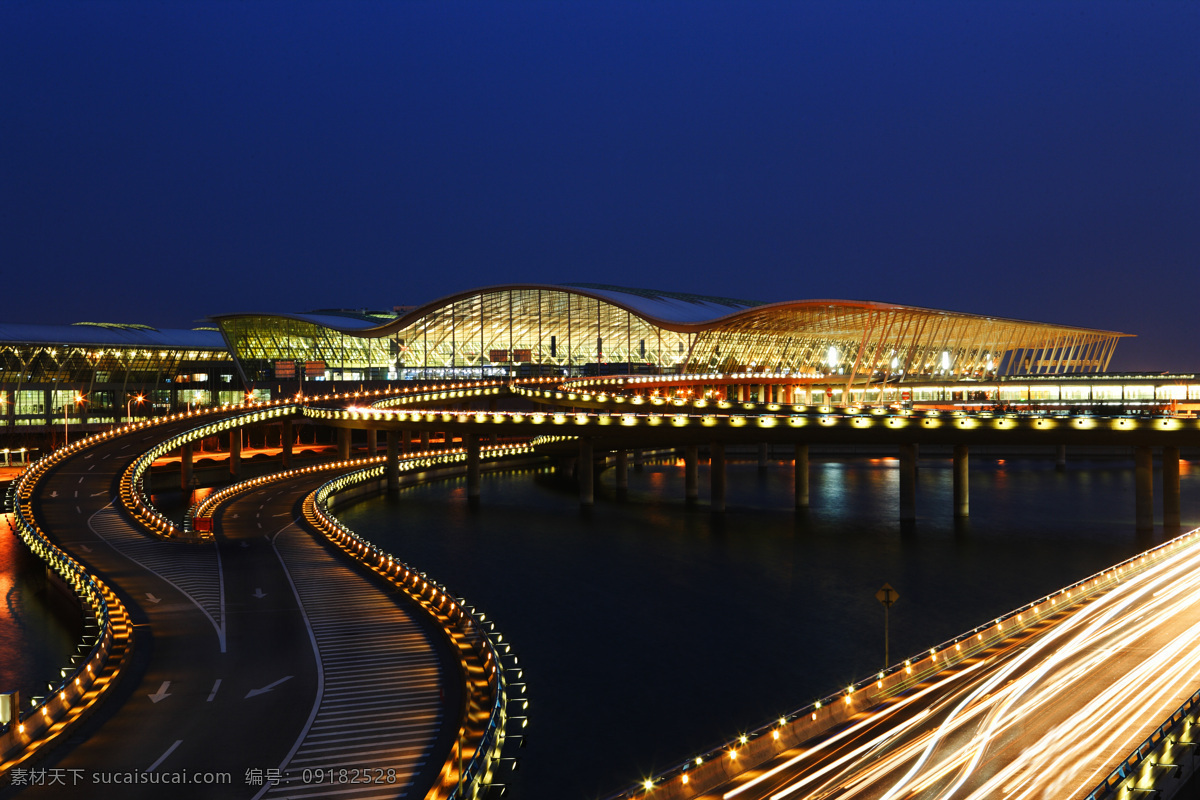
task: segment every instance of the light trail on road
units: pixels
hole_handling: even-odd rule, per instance
[[[863,713],[823,737],[791,750],[700,797],[712,800],[825,800],[989,800],[995,798],[1059,800],[1084,796],[1200,685],[1200,548],[1192,538],[1159,561],[1137,570],[1124,569],[1118,584],[1102,594],[1072,606]]]

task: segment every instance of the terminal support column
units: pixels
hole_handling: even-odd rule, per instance
[[[281,422],[281,460],[283,469],[290,469],[293,458],[294,433],[292,420],[286,419]]]
[[[1178,447],[1164,446],[1162,452],[1163,524],[1165,528],[1178,528],[1181,524],[1180,501],[1180,455]]]
[[[367,429],[367,457],[373,457],[377,454],[378,448],[378,431],[374,428]]]
[[[810,503],[809,484],[809,444],[796,444],[794,462],[795,506],[799,508],[808,508]]]
[[[386,473],[387,493],[396,494],[399,490],[399,474],[398,465],[399,459],[398,432],[394,430],[386,430]]]
[[[969,517],[969,483],[968,472],[969,454],[967,445],[955,445],[953,452],[953,493],[954,517]]]
[[[622,449],[617,451],[616,456],[616,487],[619,492],[627,490],[628,486],[628,451]]]
[[[684,447],[685,471],[685,497],[687,504],[695,503],[698,499],[698,447],[694,445],[689,445]]]
[[[579,455],[577,465],[577,476],[579,484],[580,502],[581,507],[591,507],[594,503],[594,489],[593,444],[590,438],[580,436],[579,443]]]
[[[472,432],[464,435],[467,454],[467,486],[468,502],[478,503],[480,495],[480,439],[479,434]]]
[[[711,452],[710,473],[711,491],[711,511],[716,512],[724,512],[726,508],[726,464],[724,444],[719,442],[714,442],[710,444]]]
[[[1154,525],[1153,500],[1153,469],[1152,448],[1148,446],[1136,446],[1135,451],[1135,513],[1137,529],[1145,531],[1152,530]]]
[[[185,494],[191,492],[192,488],[191,484],[193,476],[193,442],[187,442],[182,445],[181,452],[181,489]]]
[[[346,461],[350,459],[351,442],[352,430],[348,428],[338,428],[338,454],[339,460]]]
[[[644,452],[639,449],[633,451],[633,461],[634,469],[637,473],[643,471],[644,467]]]
[[[229,472],[232,478],[237,478],[240,470],[241,450],[241,439],[242,433],[240,427],[235,427],[229,431]]]
[[[901,522],[916,522],[916,475],[917,449],[915,444],[906,443],[899,446],[900,467],[899,484],[900,495],[899,502]]]

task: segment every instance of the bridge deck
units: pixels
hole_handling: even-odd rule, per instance
[[[21,797],[93,797],[118,780],[122,798],[162,798],[167,781],[172,798],[254,798],[264,795],[370,797],[421,796],[436,777],[450,748],[455,726],[442,724],[442,708],[458,708],[462,684],[449,646],[400,596],[349,565],[294,524],[303,487],[290,485],[268,498],[252,492],[229,504],[230,517],[214,543],[182,543],[150,538],[112,507],[120,472],[150,445],[197,423],[186,420],[131,433],[73,455],[45,478],[33,508],[41,524],[59,544],[111,584],[129,608],[136,628],[133,661],[113,696],[60,747],[43,754],[3,796],[19,789]],[[274,769],[291,782],[273,788],[268,782]],[[328,475],[307,477],[315,485]]]
[[[1076,798],[1084,796],[1193,692],[1200,681],[1200,551],[1195,538],[1163,561],[1125,579],[1113,589],[1046,620],[1001,645],[970,658],[874,708],[865,711],[825,735],[784,752],[768,762],[700,795],[680,791],[669,795],[721,800],[794,797],[867,798]]]
[[[266,537],[286,571],[316,652],[318,691],[310,705],[308,722],[281,766],[282,781],[269,789],[266,796],[303,798],[332,796],[362,798],[422,796],[442,765],[455,725],[444,720],[443,704],[459,700],[461,680],[448,673],[447,645],[403,596],[353,569],[293,519],[300,515],[296,500],[329,475],[272,483],[268,489],[239,496],[218,512],[219,534],[232,543],[259,543]]]

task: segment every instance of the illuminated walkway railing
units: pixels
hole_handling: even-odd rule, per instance
[[[328,508],[336,495],[358,484],[384,479],[384,464],[342,475],[324,484],[304,500],[304,517],[325,534],[330,541],[405,592],[439,623],[460,657],[462,671],[467,680],[468,708],[450,755],[439,774],[437,783],[427,798],[476,799],[490,781],[504,743],[509,700],[528,706],[527,701],[511,698],[500,659],[502,649],[506,655],[512,651],[484,614],[473,613],[462,598],[454,598],[444,586],[405,564],[345,526]],[[401,460],[401,470],[411,473],[444,466],[466,465],[466,451],[460,450],[448,453],[428,454]],[[490,460],[533,455],[532,447],[522,445],[502,445],[481,449]]]
[[[483,613],[478,613],[462,599],[451,596],[447,588],[372,544],[341,523],[329,508],[337,495],[363,484],[386,479],[386,455],[368,458],[309,466],[259,477],[223,488],[209,496],[191,511],[194,519],[210,518],[217,508],[234,497],[282,481],[329,471],[355,470],[331,479],[305,497],[303,511],[306,521],[340,549],[410,597],[426,613],[436,621],[459,656],[468,696],[467,711],[451,751],[428,798],[474,799],[490,781],[505,738],[508,703],[515,702],[527,708],[527,701],[511,695],[500,659],[511,656],[511,648]],[[399,473],[419,477],[430,471],[433,477],[446,477],[446,467],[457,471],[466,467],[467,455],[464,449],[416,454],[399,460]],[[481,456],[492,462],[533,455],[532,447],[524,445],[502,445],[481,448]]]
[[[1179,787],[1183,773],[1181,764],[1190,762],[1190,773],[1195,771],[1194,755],[1200,741],[1196,727],[1200,720],[1200,690],[1192,695],[1115,769],[1087,795],[1087,800],[1103,800],[1110,797],[1129,797],[1144,793],[1152,793],[1161,782],[1174,780]]]
[[[13,719],[0,728],[0,777],[65,735],[66,731],[84,718],[118,681],[132,653],[133,626],[126,608],[106,584],[87,572],[86,568],[51,542],[39,524],[33,511],[33,501],[41,482],[52,469],[114,434],[106,433],[86,438],[40,459],[24,471],[10,490],[14,499],[14,527],[25,543],[76,595],[85,613],[85,630],[83,645],[88,647],[86,654],[73,660],[73,665],[61,671],[61,678],[51,691],[24,715],[18,706]]]
[[[1108,590],[1131,575],[1136,574],[1184,548],[1200,544],[1200,529],[1196,529],[1009,613],[792,712],[754,730],[690,758],[675,767],[645,779],[605,800],[629,800],[646,797],[689,797],[699,794],[763,763],[786,750],[842,724],[861,711],[871,707],[1023,631],[1038,622]],[[1153,747],[1167,736],[1160,727],[1116,772],[1091,795],[1091,800],[1102,799],[1110,786],[1115,786],[1152,758]],[[1198,698],[1193,698],[1167,722],[1192,714]]]
[[[293,403],[273,403],[263,407],[210,422],[172,436],[152,446],[133,461],[120,477],[119,492],[122,504],[131,515],[150,532],[165,538],[185,537],[192,532],[177,525],[153,505],[145,489],[145,479],[155,461],[162,456],[179,449],[186,444],[247,425],[290,418],[298,414],[300,406]]]
[[[372,407],[387,408],[429,403],[462,401],[484,397],[496,397],[507,393],[506,384],[499,381],[473,381],[417,387],[413,389],[405,389],[395,395],[371,403]]]

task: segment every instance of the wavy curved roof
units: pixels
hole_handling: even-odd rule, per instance
[[[227,349],[222,335],[216,330],[157,329],[148,326],[98,323],[79,323],[68,325],[24,324],[10,324],[0,323],[0,343],[100,346],[142,347],[194,349]]]
[[[251,313],[215,315],[213,321],[241,317],[276,317],[311,322],[352,336],[369,337],[382,336],[407,327],[420,318],[454,302],[483,294],[514,290],[540,290],[571,293],[597,299],[628,311],[664,329],[692,333],[710,329],[718,325],[747,323],[777,317],[782,321],[795,313],[813,314],[825,309],[833,316],[844,316],[855,311],[898,311],[999,323],[1124,337],[1133,335],[1106,330],[1051,323],[1047,323],[872,301],[826,299],[767,302],[586,283],[556,285],[516,283],[483,287],[442,297],[419,306],[393,320],[381,324],[369,317],[336,316],[328,312],[255,314]]]

